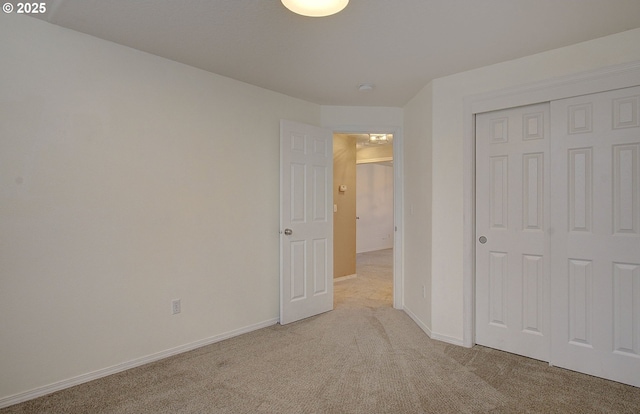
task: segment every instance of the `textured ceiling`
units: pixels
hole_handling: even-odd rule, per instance
[[[38,17],[52,23],[305,100],[327,105],[404,106],[426,83],[435,78],[556,48],[640,27],[640,0],[353,0],[341,14],[322,18],[301,17],[285,9],[278,0],[49,0],[47,13]],[[360,83],[375,83],[373,92],[358,92]]]

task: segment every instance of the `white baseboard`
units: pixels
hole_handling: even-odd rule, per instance
[[[432,339],[447,343],[458,346],[464,347],[464,343],[463,340],[445,335],[440,334],[436,333],[433,333],[431,337]]]
[[[143,365],[218,342],[263,328],[277,324],[280,319],[276,318],[234,330],[170,349],[102,369],[57,382],[25,392],[16,394],[6,397],[0,399],[0,409],[30,400],[87,382]]]
[[[464,346],[464,342],[460,339],[432,332],[432,330],[413,312],[405,306],[403,310],[428,336],[432,339],[451,344],[459,346]]]
[[[432,338],[432,333],[430,328],[422,321],[420,319],[416,314],[407,307],[405,306],[403,309],[406,314],[426,333],[429,338]]]
[[[341,276],[343,277],[334,278],[334,282],[338,282],[354,278],[358,277],[357,276],[357,274],[351,274],[353,275]]]

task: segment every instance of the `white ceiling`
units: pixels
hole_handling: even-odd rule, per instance
[[[255,85],[320,104],[335,105],[390,106],[401,107],[432,79],[640,27],[640,0],[352,0],[344,11],[337,15],[321,18],[302,17],[285,9],[278,0],[47,0],[47,14],[38,17],[46,21]],[[376,85],[372,92],[358,92],[360,83],[372,83]]]

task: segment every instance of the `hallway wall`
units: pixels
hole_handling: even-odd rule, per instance
[[[360,253],[393,248],[393,234],[394,230],[393,211],[393,197],[394,193],[393,166],[389,164],[365,163],[356,165],[356,215],[358,219],[356,223],[356,253]]]
[[[333,251],[334,269],[334,278],[352,275],[356,273],[356,224],[355,220],[356,214],[356,141],[354,137],[342,134],[335,134],[333,141],[333,179],[334,225]],[[343,192],[338,190],[340,185],[345,185],[347,189]]]

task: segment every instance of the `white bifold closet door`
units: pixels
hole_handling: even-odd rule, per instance
[[[476,343],[546,361],[554,365],[640,387],[640,86],[482,114],[476,116]]]
[[[636,87],[551,102],[551,159],[552,171],[551,194],[552,198],[551,235],[551,309],[552,331],[551,364],[640,387],[640,87]]]

